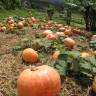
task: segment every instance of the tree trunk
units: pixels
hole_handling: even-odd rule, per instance
[[[66,21],[67,25],[70,25],[71,21],[71,15],[72,15],[70,10],[68,8],[67,12],[67,16]]]
[[[95,31],[96,29],[96,10],[94,9],[90,6],[89,6],[85,8],[86,10],[84,13],[84,18],[86,26],[86,30],[93,31]]]

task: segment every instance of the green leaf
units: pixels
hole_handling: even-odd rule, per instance
[[[58,61],[53,61],[50,66],[54,67],[59,73],[61,76],[65,76],[67,71],[67,63],[63,60],[56,60]]]

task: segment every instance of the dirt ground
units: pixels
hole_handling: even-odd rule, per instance
[[[1,95],[0,96],[17,96],[16,87],[16,82],[18,77],[21,71],[22,72],[25,68],[29,67],[27,66],[23,64],[22,63],[21,51],[17,56],[14,56],[12,53],[12,47],[14,47],[18,41],[22,39],[23,38],[29,37],[33,39],[35,39],[34,36],[34,32],[37,30],[32,30],[28,29],[25,33],[25,35],[21,35],[11,34],[0,33],[0,92],[3,94]],[[83,87],[76,83],[76,79],[72,77],[67,77],[62,79],[65,79],[62,82],[62,95],[60,96],[87,96],[88,92],[88,89],[87,88],[83,88]]]

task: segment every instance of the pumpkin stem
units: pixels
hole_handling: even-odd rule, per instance
[[[29,67],[31,71],[35,71],[39,69],[36,68],[36,66],[32,66],[30,65]]]

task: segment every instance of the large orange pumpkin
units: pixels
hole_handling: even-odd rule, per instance
[[[60,91],[61,86],[61,82],[60,77],[57,71],[51,67],[50,67],[46,65],[41,65],[43,66],[35,67],[37,68],[33,70],[31,69],[27,69],[23,71],[19,77],[18,81],[17,82],[17,88],[18,96],[57,96],[57,95]]]
[[[22,57],[24,61],[28,62],[33,63],[37,62],[39,57],[38,56],[37,52],[34,50],[30,48],[28,48],[24,50],[22,54]]]
[[[64,39],[64,45],[68,47],[73,48],[75,44],[75,41],[72,39],[68,37]]]

